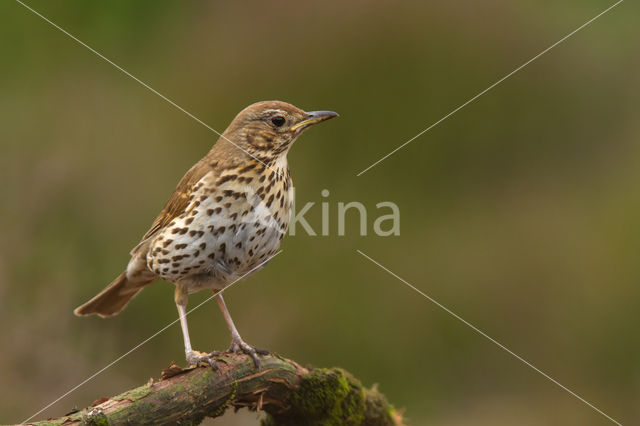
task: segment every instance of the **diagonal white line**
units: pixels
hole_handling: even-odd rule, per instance
[[[620,0],[615,3],[568,34],[559,40],[500,79],[462,104],[425,129],[372,164],[360,172],[356,176],[358,177],[377,165],[398,151],[454,114],[492,89],[546,53],[572,36],[615,7],[625,0]]]
[[[161,329],[132,348],[128,351],[93,374],[44,407],[20,423],[24,424],[36,416],[61,400],[91,380],[121,360],[151,340],[181,320],[179,318],[171,322]],[[215,294],[211,296],[190,310],[185,314],[188,315],[212,299],[218,294],[222,294],[226,290],[244,278],[264,265],[276,256],[283,252],[280,250],[275,254],[246,273]]]
[[[270,170],[275,171],[276,174],[280,175],[279,171],[273,169],[258,158],[247,151],[213,128],[179,105],[150,86],[94,49],[35,10],[20,0],[14,0],[18,3],[48,23],[75,41],[89,50],[96,55],[110,64],[117,69],[137,82],[141,85],[167,102],[185,114],[230,143],[263,165]]]
[[[620,423],[577,394],[517,354],[475,326],[464,319],[454,312],[431,297],[408,282],[378,262],[359,250],[355,250],[361,255],[424,297],[478,333],[514,357],[552,382],[602,415],[612,422],[621,426]]]

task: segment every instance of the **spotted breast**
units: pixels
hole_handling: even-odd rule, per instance
[[[265,166],[253,161],[249,166],[229,169],[219,174],[212,170],[199,180],[190,196],[189,204],[184,212],[170,222],[151,242],[146,258],[148,268],[163,279],[186,286],[187,293],[191,293],[207,288],[220,289],[251,271],[277,251],[288,227],[293,196],[293,188],[285,156],[267,171]]]

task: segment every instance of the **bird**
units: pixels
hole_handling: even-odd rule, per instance
[[[97,295],[73,311],[78,316],[97,315],[104,318],[118,314],[145,287],[161,279],[175,285],[174,299],[181,324],[186,360],[189,365],[208,364],[216,370],[215,357],[221,353],[216,351],[206,353],[193,350],[189,335],[186,306],[189,294],[204,290],[212,290],[231,334],[231,343],[228,352],[249,354],[258,370],[262,367],[258,355],[269,352],[249,345],[240,336],[220,292],[226,287],[262,268],[276,253],[288,228],[293,206],[293,185],[286,156],[298,137],[311,126],[339,115],[332,111],[305,111],[291,104],[280,101],[262,101],[250,105],[237,114],[206,155],[187,171],[141,241],[130,252],[130,260],[125,270]]]

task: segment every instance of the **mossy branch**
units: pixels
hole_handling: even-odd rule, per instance
[[[260,372],[256,370],[251,359],[244,355],[225,355],[219,358],[219,371],[214,371],[209,367],[183,369],[173,364],[162,372],[162,379],[158,381],[152,379],[146,384],[113,397],[100,399],[91,406],[77,412],[55,419],[33,423],[35,425],[64,425],[83,424],[106,425],[131,424],[198,424],[206,417],[219,417],[229,408],[239,409],[244,407],[256,411],[264,411],[269,414],[262,422],[263,426],[290,425],[402,425],[402,417],[375,388],[365,389],[359,381],[340,368],[324,369],[307,369],[290,360],[272,355],[261,357],[263,368]]]

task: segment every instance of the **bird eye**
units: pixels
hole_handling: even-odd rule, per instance
[[[271,120],[273,124],[277,127],[284,125],[285,121],[286,121],[284,117],[280,116],[276,116],[271,119]]]

